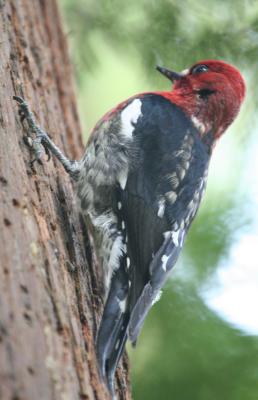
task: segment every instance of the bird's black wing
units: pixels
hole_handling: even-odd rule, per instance
[[[209,160],[209,153],[207,148],[201,141],[198,133],[191,122],[180,109],[159,95],[146,95],[142,100],[142,117],[138,120],[134,133],[134,139],[137,152],[137,157],[134,168],[129,173],[125,189],[120,191],[122,202],[122,215],[125,225],[128,258],[127,262],[130,286],[127,307],[130,316],[128,332],[130,340],[135,343],[144,319],[159,293],[178,257],[182,247],[185,235],[198,208],[205,183],[205,177]]]

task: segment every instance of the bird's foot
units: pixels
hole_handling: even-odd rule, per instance
[[[22,97],[18,96],[13,96],[13,99],[17,102],[19,109],[18,113],[20,117],[20,121],[22,122],[26,120],[29,126],[30,131],[36,134],[35,138],[31,138],[28,134],[25,138],[25,142],[31,149],[34,155],[34,159],[31,162],[32,165],[36,161],[42,163],[42,159],[46,153],[48,162],[51,156],[50,152],[46,144],[46,140],[48,136],[35,122],[34,116],[29,107],[27,103]]]

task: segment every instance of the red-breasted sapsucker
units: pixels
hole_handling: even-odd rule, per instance
[[[33,115],[22,98],[16,97],[22,118],[26,118],[30,127],[36,134],[33,144],[37,159],[42,154],[42,145],[59,159],[75,181],[82,213],[87,221],[93,226],[97,252],[105,273],[106,299],[104,311],[99,329],[96,349],[101,374],[113,392],[113,377],[127,339],[135,344],[146,315],[157,298],[179,256],[187,232],[195,216],[204,192],[209,162],[214,144],[238,114],[245,92],[245,83],[238,70],[224,61],[206,60],[197,63],[181,73],[176,73],[164,68],[156,68],[175,84],[171,91],[138,94],[125,101],[108,113],[98,122],[89,139],[84,156],[79,162],[68,160],[51,140],[45,132],[36,125]]]

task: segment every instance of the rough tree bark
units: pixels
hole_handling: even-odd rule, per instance
[[[0,399],[7,400],[61,399],[65,400],[88,399],[110,399],[109,395],[98,377],[94,345],[99,318],[103,307],[101,295],[102,291],[101,273],[92,256],[88,236],[77,209],[71,181],[55,159],[30,167],[31,153],[23,141],[26,124],[21,124],[17,112],[17,106],[12,99],[12,95],[21,95],[28,101],[41,125],[47,130],[58,145],[72,158],[80,158],[83,148],[66,42],[62,29],[56,1],[52,0],[0,0],[0,215]],[[117,374],[118,398],[129,399],[127,358],[125,356]]]

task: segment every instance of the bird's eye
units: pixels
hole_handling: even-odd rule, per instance
[[[210,69],[205,65],[198,65],[194,67],[193,66],[192,73],[192,74],[196,74],[206,72]]]

